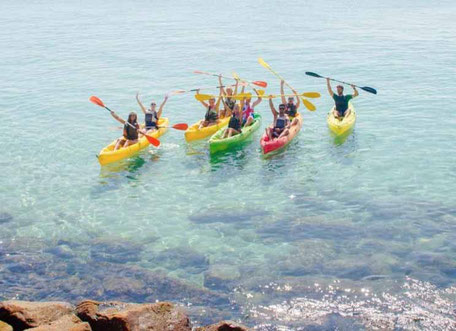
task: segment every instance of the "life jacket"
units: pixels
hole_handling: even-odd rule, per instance
[[[234,107],[236,104],[236,100],[234,100],[234,99],[230,97],[226,97],[225,100],[225,105],[229,107],[232,112],[234,108]]]
[[[125,123],[124,126],[124,138],[128,140],[137,140],[138,138],[138,132],[139,126],[137,123],[131,124],[137,128],[134,128],[129,125],[130,124]]]
[[[286,117],[278,117],[275,124],[274,129],[278,129],[283,130],[286,126],[288,121]]]
[[[240,131],[241,125],[240,120],[233,114],[230,118],[230,120],[228,126],[230,128],[234,129],[238,131]]]
[[[145,126],[146,128],[150,128],[157,127],[158,117],[158,113],[155,111],[147,111],[145,115]]]
[[[209,106],[207,111],[205,115],[205,121],[212,122],[217,121],[218,117],[218,115],[215,109],[211,108],[211,106]]]
[[[295,117],[297,114],[297,109],[295,104],[291,104],[287,103],[286,113],[288,116]]]
[[[253,115],[254,111],[254,109],[249,105],[244,105],[243,110],[243,119],[245,120],[249,118],[249,116]]]

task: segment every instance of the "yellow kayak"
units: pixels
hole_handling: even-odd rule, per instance
[[[129,146],[125,148],[121,148],[117,150],[114,150],[117,140],[115,140],[109,145],[102,149],[98,156],[98,160],[101,166],[124,159],[132,156],[145,148],[150,144],[145,136],[139,138],[138,143]],[[163,117],[158,120],[158,125],[163,127],[153,132],[149,135],[155,138],[158,138],[164,134],[167,130],[166,128],[169,124],[168,118],[163,118]]]
[[[356,120],[356,113],[352,103],[349,101],[349,108],[351,111],[350,115],[345,117],[342,119],[335,118],[333,114],[333,109],[328,113],[327,122],[329,128],[335,135],[340,136],[350,132],[354,127]]]
[[[226,118],[219,119],[216,125],[213,125],[199,129],[199,124],[200,126],[201,121],[199,121],[188,128],[185,132],[185,138],[187,142],[203,139],[207,137],[211,136],[217,132],[220,129],[228,125],[230,118],[231,117],[224,117]]]

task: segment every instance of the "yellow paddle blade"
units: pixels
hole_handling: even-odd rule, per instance
[[[266,96],[262,96],[262,98],[268,99],[272,99],[277,97],[277,95],[268,95]]]
[[[250,93],[242,93],[244,94],[240,94],[233,96],[234,99],[239,100],[243,100],[245,98],[251,98],[252,96],[252,94]]]
[[[302,101],[306,108],[310,111],[315,111],[316,109],[315,105],[310,102],[307,100],[303,98],[302,97]]]
[[[266,68],[266,69],[270,70],[271,68],[261,57],[259,58],[258,59],[259,64]]]
[[[262,97],[264,95],[265,91],[266,90],[259,89],[258,91],[257,89],[258,95],[258,96]]]
[[[215,98],[215,96],[206,94],[196,94],[195,96],[196,100],[201,101],[205,101],[209,100],[213,98]]]
[[[300,95],[307,98],[319,98],[321,96],[320,93],[316,92],[305,92]]]
[[[239,76],[236,72],[232,72],[233,79],[234,78],[238,80],[241,80]]]

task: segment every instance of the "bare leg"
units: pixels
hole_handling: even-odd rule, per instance
[[[278,138],[279,139],[283,137],[288,135],[289,133],[289,129],[284,129],[283,131]]]
[[[298,123],[298,119],[296,118],[294,118],[291,123],[291,126],[297,125]]]
[[[339,113],[334,107],[333,112],[333,114],[335,118],[339,118]]]
[[[209,123],[208,121],[202,120],[199,126],[199,130],[200,129],[204,127],[207,127]]]
[[[114,150],[118,150],[119,149],[125,144],[125,140],[123,138],[119,138],[116,143],[115,148],[114,146]]]
[[[135,144],[139,141],[137,139],[135,140],[127,140],[124,145],[124,147],[127,147]]]
[[[345,113],[344,116],[344,118],[349,116],[351,114],[351,110],[352,109],[348,108]]]
[[[246,127],[252,124],[253,120],[253,117],[248,116],[250,117],[248,118],[245,125],[243,126]]]

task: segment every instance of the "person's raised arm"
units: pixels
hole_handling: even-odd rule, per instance
[[[239,84],[239,80],[237,79],[235,79],[236,81],[234,93],[234,95],[237,95],[238,88]]]
[[[252,104],[252,108],[255,108],[260,102],[261,104],[262,98],[260,94],[257,89],[253,88],[253,89],[257,95],[258,99]]]
[[[220,90],[221,95],[225,96],[226,94],[224,87],[223,86],[221,73],[218,77]]]
[[[332,98],[334,94],[334,92],[332,90],[329,78],[326,78],[327,84],[327,88],[329,93]]]
[[[142,103],[139,98],[139,92],[137,92],[136,97],[137,102],[141,109],[144,114],[146,114],[146,109]]]
[[[159,110],[157,114],[157,117],[160,118],[162,114],[164,106],[168,99],[168,94],[166,94],[164,99],[159,108]]]
[[[272,113],[274,117],[275,120],[278,115],[278,113],[274,106],[272,99],[272,95],[270,95],[269,98],[269,105]]]
[[[206,108],[210,107],[208,106],[210,105],[202,100],[199,100],[202,105]],[[199,92],[199,90],[200,89],[196,90],[196,95],[197,95],[201,94]]]
[[[127,122],[124,120],[113,111],[109,112],[111,113],[112,117],[118,121],[122,124],[124,125]]]
[[[284,82],[285,84],[284,80],[281,80],[280,86],[280,90],[281,96],[282,104],[286,104],[286,99],[284,95],[285,94],[284,91]]]
[[[351,87],[352,87],[354,91],[353,98],[357,97],[359,94],[355,86],[356,85],[351,85]]]
[[[297,100],[296,105],[296,110],[298,110],[300,106],[300,102],[301,102],[297,92],[296,90],[293,90],[293,92],[295,95]]]
[[[220,103],[222,99],[222,90],[220,90],[218,98],[216,102],[215,109],[218,114],[219,115],[220,115],[219,113],[219,109]]]

